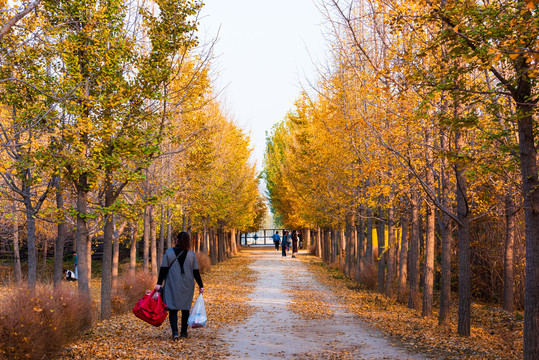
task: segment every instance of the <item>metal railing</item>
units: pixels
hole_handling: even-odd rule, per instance
[[[274,246],[272,235],[273,236],[277,230],[282,239],[283,233],[286,229],[277,228],[275,229],[262,229],[254,233],[242,234],[241,243],[242,245],[247,246],[269,245]]]

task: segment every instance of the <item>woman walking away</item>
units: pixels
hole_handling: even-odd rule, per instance
[[[298,238],[296,230],[293,230],[291,237],[292,239],[292,258],[295,258],[298,251]]]
[[[199,293],[202,294],[204,290],[195,253],[189,250],[190,246],[190,235],[186,232],[180,232],[177,237],[177,241],[175,247],[169,249],[165,252],[160,270],[157,284],[155,287],[155,291],[163,290],[163,299],[169,311],[169,317],[172,333],[172,339],[176,340],[180,337],[187,338],[187,322],[193,299],[194,291],[194,281],[196,281],[199,287]],[[178,313],[181,309],[181,329],[180,336],[178,336]],[[165,281],[164,286],[161,285]]]
[[[288,231],[284,231],[283,233],[283,237],[281,245],[282,251],[282,256],[285,257],[286,257],[286,253],[289,235],[288,236]]]

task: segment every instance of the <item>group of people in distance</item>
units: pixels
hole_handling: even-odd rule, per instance
[[[272,236],[276,251],[279,251],[279,246],[281,246],[282,252],[282,256],[286,258],[286,250],[287,252],[292,244],[292,258],[295,258],[298,251],[298,244],[300,249],[302,246],[302,236],[301,232],[297,232],[296,230],[293,230],[291,236],[287,230],[284,230],[282,240],[277,230],[273,236]]]

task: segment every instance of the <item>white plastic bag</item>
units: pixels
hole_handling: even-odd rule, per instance
[[[195,302],[190,314],[187,322],[190,327],[194,328],[203,327],[206,325],[207,319],[203,297],[201,293]]]

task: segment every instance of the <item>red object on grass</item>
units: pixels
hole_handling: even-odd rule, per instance
[[[133,312],[137,317],[150,324],[154,326],[159,327],[163,323],[167,316],[167,308],[164,302],[162,301],[160,292],[156,301],[152,298],[155,291],[156,290],[152,290],[151,293],[146,293],[137,303],[133,308]]]

